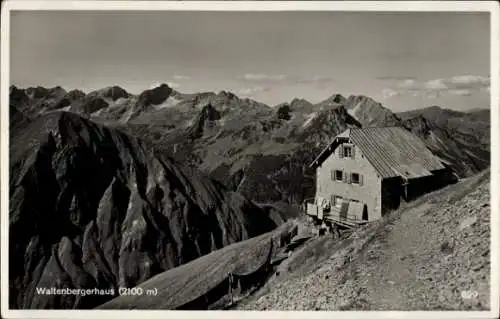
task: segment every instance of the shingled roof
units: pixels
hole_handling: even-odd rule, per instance
[[[440,159],[432,154],[421,139],[409,131],[401,127],[378,127],[356,128],[348,129],[337,136],[347,138],[356,146],[359,147],[363,154],[382,178],[389,178],[398,176],[409,179],[432,175],[432,171],[443,169],[445,168]],[[333,152],[339,143],[337,138],[320,153],[310,166],[318,166]]]

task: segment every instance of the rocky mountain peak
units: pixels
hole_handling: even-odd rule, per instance
[[[362,95],[352,95],[346,100],[345,105],[349,113],[359,121],[364,126],[386,126],[401,125],[401,121],[392,111],[385,107],[379,102],[370,97]]]
[[[217,94],[217,97],[229,100],[236,100],[240,99],[233,93],[228,91],[223,91],[225,90],[221,91]]]
[[[298,98],[294,98],[290,103],[290,107],[294,110],[296,109],[309,108],[313,106],[313,104],[307,100],[306,99]]]
[[[377,106],[381,106],[383,105],[379,102],[368,96],[362,95],[350,95],[347,99],[347,104],[348,108],[354,107],[357,104],[361,103],[367,106],[371,106],[372,107]]]
[[[28,94],[31,98],[38,99],[43,98],[49,95],[49,90],[41,86],[37,86],[35,87],[28,87],[26,90],[27,96]]]
[[[407,119],[403,121],[403,126],[410,130],[419,136],[427,136],[429,133],[434,127],[433,123],[421,114],[419,114],[415,116],[415,117]]]
[[[81,99],[85,97],[87,95],[82,91],[77,89],[73,89],[67,93],[65,97],[68,99],[73,101]]]
[[[338,93],[337,93],[328,98],[326,101],[329,101],[340,104],[345,104],[345,103],[347,100],[344,96]]]
[[[9,89],[10,100],[10,104],[13,104],[17,106],[20,106],[20,104],[23,104],[29,100],[28,95],[27,95],[25,90],[17,88],[16,86],[12,85]]]
[[[342,95],[338,94],[335,94],[317,104],[316,103],[316,108],[322,108],[320,109],[329,108],[335,108],[346,104],[346,100]]]
[[[214,121],[219,120],[221,116],[220,112],[213,107],[211,103],[209,103],[202,107],[202,108],[195,120],[189,129],[191,138],[199,138],[203,136],[205,131],[213,127],[214,125]]]
[[[126,90],[118,86],[112,86],[104,89],[103,90],[103,96],[107,98],[109,98],[115,101],[121,98],[128,98],[130,95]]]
[[[164,102],[171,94],[173,90],[173,89],[168,86],[168,85],[164,83],[159,86],[152,89],[149,89],[142,92],[139,96],[139,103],[143,104],[145,106],[154,105],[158,105]]]

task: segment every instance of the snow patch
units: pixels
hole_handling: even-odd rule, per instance
[[[348,114],[357,119],[358,119],[356,115],[356,114],[360,112],[362,107],[362,103],[360,102],[358,102],[355,106],[354,108],[350,109],[347,110]]]
[[[311,113],[306,116],[307,118],[306,120],[302,125],[303,128],[307,127],[316,117],[317,119],[318,113],[316,112],[312,112],[314,113]]]
[[[92,116],[99,116],[102,112],[104,108],[102,108],[97,111],[90,114]]]
[[[160,109],[167,108],[175,106],[181,102],[183,100],[172,97],[169,97],[162,103],[154,106],[155,109]]]

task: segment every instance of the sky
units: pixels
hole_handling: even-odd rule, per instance
[[[166,82],[182,93],[225,90],[272,105],[298,98],[303,98],[315,103],[337,93],[345,95],[358,94],[370,96],[396,112],[435,105],[460,110],[489,107],[490,65],[490,26],[489,13],[408,12],[393,13],[373,12],[147,12],[17,11],[11,13],[11,84],[21,87],[40,85],[46,87],[61,86],[68,90],[76,88],[88,91],[118,84],[133,94]]]

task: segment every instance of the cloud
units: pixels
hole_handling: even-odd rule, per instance
[[[191,78],[190,76],[178,75],[174,75],[173,78],[174,80],[181,81],[190,80]]]
[[[269,87],[255,86],[257,87],[241,88],[236,91],[236,92],[238,95],[245,96],[251,96],[257,93],[270,91],[269,90],[271,89]]]
[[[400,81],[397,86],[400,88],[406,89],[410,89],[414,88],[417,84],[417,81],[414,79],[405,79],[401,81]]]
[[[490,77],[477,76],[473,75],[466,75],[462,76],[455,76],[451,78],[451,82],[458,86],[464,85],[467,86],[474,85],[485,86],[489,87],[490,83]]]
[[[310,78],[300,78],[295,80],[296,83],[307,84],[318,84],[334,82],[336,81],[331,77],[327,76],[321,76],[317,75]]]
[[[383,97],[387,99],[395,96],[399,95],[399,92],[395,90],[391,89],[384,89],[382,92]]]
[[[416,80],[416,78],[411,76],[380,76],[375,78],[378,80],[387,81],[397,81],[412,80]]]
[[[309,77],[300,77],[290,76],[282,74],[274,74],[252,73],[248,73],[241,76],[237,77],[239,80],[251,82],[268,83],[272,82],[277,84],[280,83],[289,85],[292,84],[322,84],[331,82],[335,82],[333,78],[328,76],[318,75],[313,76]]]
[[[287,79],[287,76],[282,74],[278,75],[258,74],[253,74],[250,73],[246,74],[241,77],[243,80],[250,81],[283,81]]]
[[[435,80],[431,80],[425,83],[424,84],[425,89],[433,91],[437,91],[444,90],[448,89],[448,85],[446,84],[444,79],[433,79]]]
[[[473,92],[471,90],[467,89],[452,89],[447,92],[452,95],[468,96],[472,95]]]
[[[461,75],[448,78],[441,78],[424,81],[420,81],[410,78],[402,80],[396,83],[395,87],[384,89],[382,93],[384,97],[389,98],[400,95],[424,96],[428,98],[436,98],[443,95],[468,96],[478,93],[482,93],[489,92],[490,82],[490,78],[488,77],[473,75]]]

